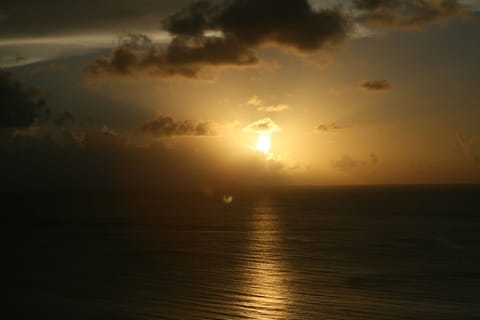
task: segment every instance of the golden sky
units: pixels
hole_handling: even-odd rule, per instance
[[[18,4],[8,1],[0,11],[0,96],[0,147],[4,155],[0,163],[6,169],[6,182],[15,186],[43,186],[190,187],[204,190],[251,185],[281,185],[480,183],[480,92],[480,50],[478,1],[407,0],[402,2],[358,0],[339,3],[335,1],[211,1],[166,1],[154,5],[148,2],[106,1],[78,8],[78,18],[68,19],[56,14],[50,19],[36,19],[24,11],[40,5],[28,1]],[[46,2],[37,12],[48,15],[52,10]],[[70,13],[73,8],[60,7],[55,10]]]

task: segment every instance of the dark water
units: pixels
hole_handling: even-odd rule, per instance
[[[220,195],[207,197],[191,193],[176,194],[121,192],[2,192],[3,216],[12,234],[8,245],[14,248],[13,271],[8,275],[9,295],[13,300],[15,319],[352,319],[480,319],[480,187],[295,188],[235,192],[233,204],[224,205]]]

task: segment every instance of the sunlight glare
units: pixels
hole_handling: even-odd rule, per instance
[[[261,134],[260,136],[259,134],[256,144],[256,150],[261,152],[267,155],[269,154],[271,146],[271,142],[270,135],[265,134]]]

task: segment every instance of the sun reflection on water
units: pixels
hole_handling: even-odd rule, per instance
[[[241,314],[247,318],[264,319],[286,319],[286,310],[289,299],[282,259],[281,249],[280,228],[277,214],[273,208],[267,203],[259,203],[253,210],[253,216],[249,239],[249,250],[251,257],[245,261],[245,270],[248,270],[243,288],[243,293],[246,298],[242,310]]]

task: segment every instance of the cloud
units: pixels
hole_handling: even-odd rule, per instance
[[[379,159],[377,155],[373,153],[371,153],[369,157],[370,157],[370,163],[373,165],[377,165],[379,163]]]
[[[171,37],[171,41],[165,45],[155,44],[144,35],[131,35],[107,56],[99,58],[86,68],[91,79],[100,79],[106,77],[153,77],[161,79],[175,77],[198,79],[212,78],[205,75],[205,68],[256,66],[260,63],[256,51],[259,47],[271,45],[294,50],[298,53],[310,53],[322,49],[327,49],[347,39],[352,33],[354,21],[386,27],[421,28],[428,24],[460,15],[466,11],[454,0],[429,1],[425,0],[353,0],[353,6],[358,14],[356,19],[340,7],[330,8],[314,9],[307,0],[231,0],[217,1],[199,0],[163,19],[163,28]],[[388,89],[383,87],[376,90]]]
[[[258,59],[253,51],[233,38],[227,38],[213,36],[209,37],[201,36],[197,37],[181,36],[174,38],[166,48],[154,44],[147,36],[139,34],[129,34],[122,42],[119,47],[115,48],[109,57],[100,57],[86,68],[87,73],[91,79],[98,79],[104,77],[125,77],[148,76],[159,78],[181,77],[188,78],[201,78],[203,67],[234,66],[249,66],[257,64]]]
[[[475,141],[473,140],[469,137],[464,134],[460,133],[458,133],[456,139],[457,137],[457,143],[465,157],[470,161],[473,161],[475,164],[480,165],[480,155],[476,152],[475,147]]]
[[[167,18],[164,22],[164,28],[172,37],[171,42],[165,47],[155,44],[144,35],[131,35],[111,52],[111,56],[99,58],[86,68],[90,77],[96,79],[107,76],[123,77],[134,76],[151,76],[159,78],[167,78],[175,76],[200,79],[204,67],[238,66],[242,67],[255,65],[260,63],[255,51],[257,47],[267,44],[272,44],[295,49],[301,52],[310,52],[337,44],[346,38],[350,28],[350,19],[340,9],[328,9],[314,10],[307,0],[286,0],[281,2],[272,0],[233,0],[219,2],[197,1]]]
[[[271,119],[267,117],[267,118],[262,119],[254,122],[250,124],[243,129],[244,131],[253,133],[262,134],[269,134],[271,133],[280,131],[280,127]]]
[[[31,126],[43,115],[47,115],[48,111],[44,97],[44,95],[38,88],[27,88],[9,72],[0,70],[0,128],[19,128]]]
[[[272,112],[270,113],[277,112],[281,112],[289,109],[289,106],[286,104],[281,104],[275,105],[265,106],[263,101],[257,96],[253,96],[247,101],[247,105],[257,107],[258,112],[259,111],[266,112]]]
[[[375,166],[379,163],[379,159],[377,155],[373,153],[372,152],[369,156],[369,160],[367,161],[357,160],[346,154],[339,160],[334,162],[333,165],[335,168],[341,171],[352,171],[357,169],[364,168],[370,166]]]
[[[259,1],[255,0],[231,0],[221,2],[199,1],[195,2],[188,7],[172,15],[166,20],[164,25],[165,29],[173,35],[180,35],[199,36],[210,30],[218,31],[229,37],[233,37],[242,43],[250,47],[256,47],[260,45],[271,43],[288,47],[292,47],[300,51],[310,51],[317,50],[336,43],[345,39],[350,29],[350,22],[347,16],[339,9],[326,9],[314,10],[307,0],[286,0],[282,1],[270,0]]]
[[[348,155],[344,155],[341,159],[335,162],[334,163],[334,167],[342,171],[350,171],[360,167],[362,167],[366,164],[364,162],[358,161],[352,158],[352,157]]]
[[[289,106],[285,104],[279,104],[277,105],[265,106],[261,106],[257,108],[258,111],[273,112],[280,112],[285,111],[289,109]]]
[[[250,98],[247,102],[248,105],[258,107],[263,105],[263,101],[258,97],[256,96],[254,96]]]
[[[217,133],[212,122],[198,122],[191,120],[178,121],[168,116],[160,116],[155,119],[149,121],[143,124],[141,128],[142,132],[150,134],[156,137],[166,138],[184,136],[202,137],[203,136],[216,136]]]
[[[34,135],[8,135],[0,130],[0,165],[3,185],[7,187],[22,188],[103,188],[154,189],[161,190],[184,189],[197,192],[207,187],[221,199],[223,192],[243,186],[268,185],[283,183],[288,178],[289,170],[278,160],[268,160],[249,150],[233,152],[223,139],[180,139],[173,141],[160,140],[141,137],[135,134],[120,132],[106,125],[85,128],[67,128],[55,126],[42,126]]]
[[[70,112],[64,112],[64,113],[59,115],[55,117],[54,122],[57,126],[64,126],[69,124],[73,124],[75,121],[74,117],[73,116]]]
[[[341,126],[335,123],[330,123],[328,124],[321,124],[319,125],[314,129],[318,132],[329,132],[344,129],[345,127],[346,126]]]
[[[391,90],[393,87],[389,81],[385,80],[374,80],[370,81],[366,81],[364,82],[360,85],[364,90],[373,92],[380,91],[384,91]]]
[[[421,30],[432,24],[467,15],[465,9],[461,6],[457,0],[353,0],[354,8],[360,11],[359,21],[367,24],[373,26],[392,28],[409,29]]]

